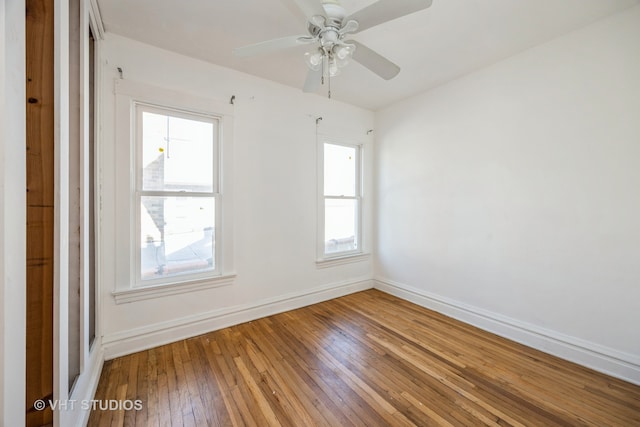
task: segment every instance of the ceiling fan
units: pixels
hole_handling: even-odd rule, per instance
[[[348,36],[403,16],[411,14],[430,7],[433,0],[380,0],[348,16],[338,0],[282,0],[293,1],[306,17],[308,35],[289,36],[262,42],[234,49],[233,53],[241,58],[269,53],[306,44],[313,45],[312,49],[304,54],[309,69],[303,90],[307,92],[315,92],[324,83],[325,75],[329,82],[329,97],[331,96],[330,87],[330,78],[336,76],[351,58],[387,81],[393,78],[400,72],[400,67],[364,45],[352,39],[347,40]]]

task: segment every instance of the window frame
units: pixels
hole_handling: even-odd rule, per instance
[[[111,164],[114,181],[114,204],[113,208],[115,231],[113,256],[115,268],[115,277],[112,294],[117,304],[126,303],[213,288],[232,284],[236,276],[234,268],[233,179],[233,117],[234,107],[227,102],[124,79],[115,78],[114,83],[115,105],[115,154]],[[138,151],[136,122],[136,104],[143,104],[169,111],[182,112],[192,116],[214,117],[218,119],[218,194],[216,202],[216,270],[194,275],[186,274],[151,280],[139,280],[139,256],[140,237],[137,233],[139,229],[139,205],[136,193],[138,186],[137,158],[141,155]]]
[[[318,267],[325,266],[330,266],[341,260],[357,261],[364,256],[363,241],[363,204],[364,182],[364,144],[356,141],[344,139],[323,135],[319,135],[318,140],[318,221],[317,244],[317,263]],[[355,200],[356,204],[356,220],[355,228],[356,236],[356,249],[351,250],[327,253],[325,243],[325,208],[327,199],[338,200]],[[354,196],[334,195],[325,195],[324,189],[325,173],[324,169],[325,163],[324,154],[325,144],[354,148],[356,153],[355,174],[355,192]]]
[[[222,121],[223,117],[219,115],[196,113],[182,109],[144,102],[134,101],[133,105],[134,123],[134,135],[135,153],[133,162],[135,169],[135,183],[134,200],[135,218],[131,219],[135,226],[132,242],[132,249],[135,253],[135,274],[133,287],[138,288],[149,286],[161,286],[181,282],[186,282],[214,277],[221,275],[220,266],[220,252],[217,244],[222,237],[220,232],[222,225],[221,217],[222,213],[222,207],[220,189],[220,172],[221,168],[220,157],[220,142],[222,138]],[[142,256],[141,228],[142,200],[143,196],[152,197],[165,197],[188,198],[192,197],[213,198],[214,202],[214,226],[216,230],[214,244],[214,269],[202,272],[179,274],[151,279],[142,279]],[[145,112],[185,119],[194,119],[208,123],[215,123],[217,128],[215,144],[212,159],[213,164],[212,191],[208,192],[191,192],[175,190],[143,190],[143,171],[142,167],[143,155],[143,134],[142,117]]]

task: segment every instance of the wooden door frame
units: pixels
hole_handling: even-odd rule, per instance
[[[46,399],[52,399],[57,402],[65,402],[69,400],[68,370],[68,317],[69,223],[69,75],[69,13],[68,0],[47,0],[44,18],[53,23],[52,33],[48,33],[46,37],[53,37],[53,64],[45,64],[43,78],[51,78],[53,83],[53,129],[43,130],[45,138],[53,136],[53,161],[53,217],[52,230],[53,235],[52,320],[52,375],[53,379],[52,396],[41,396]],[[53,422],[54,426],[69,425],[67,421],[72,413],[64,410],[53,411]],[[42,53],[37,50],[39,46],[33,51],[27,46],[26,56],[32,54],[37,59]],[[25,401],[25,405],[28,409],[33,403]],[[45,149],[52,150],[49,144]],[[36,73],[34,78],[41,78]],[[54,135],[47,135],[51,130]]]
[[[0,1],[0,425],[25,425],[26,319],[26,63],[26,31],[25,0]],[[54,243],[56,255],[54,274],[54,398],[60,400],[73,398],[92,399],[104,359],[100,335],[101,323],[96,315],[96,342],[90,353],[84,352],[82,378],[71,398],[68,391],[67,358],[67,318],[68,306],[65,297],[68,291],[68,202],[69,80],[69,17],[68,0],[54,0],[55,25],[54,36],[55,61],[54,68],[54,107],[56,111],[54,120],[56,209],[54,225],[56,232]],[[82,424],[88,414],[69,411],[55,411],[54,426]],[[104,32],[95,0],[82,0],[82,7],[90,10],[89,18],[95,34],[102,40]],[[86,9],[82,14],[86,19]],[[96,63],[96,71],[101,69]]]
[[[57,167],[56,163],[57,141],[56,135],[58,106],[56,97],[55,0],[25,0],[26,57],[26,157],[27,226],[26,317],[26,383],[25,406],[27,427],[52,423],[54,416],[51,408],[41,403],[54,400],[54,302],[55,298],[54,285],[56,262],[60,257],[54,242],[59,204],[56,197]]]
[[[53,386],[54,398],[60,401],[66,401],[70,399],[68,380],[68,295],[69,269],[69,78],[69,7],[68,0],[54,0],[54,96],[55,100],[54,107],[54,160],[55,170],[54,251],[58,255],[54,262],[54,319],[53,326],[54,352],[53,356],[54,376]],[[73,412],[67,411],[54,411],[54,426],[70,425],[67,421]]]

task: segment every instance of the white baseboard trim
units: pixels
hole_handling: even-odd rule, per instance
[[[94,397],[100,378],[104,361],[104,353],[98,336],[96,340],[93,344],[93,349],[89,356],[89,360],[84,368],[83,373],[78,379],[72,391],[70,399],[75,402],[74,409],[65,411],[65,415],[66,419],[64,425],[82,427],[87,425],[91,411],[85,408],[91,403],[82,404],[85,402],[90,402]]]
[[[454,300],[417,289],[407,285],[383,278],[375,278],[374,283],[374,288],[472,325],[498,335],[603,373],[635,384],[640,386],[640,357],[574,337],[505,316]]]
[[[216,330],[317,303],[364,290],[373,288],[373,281],[369,278],[365,278],[355,281],[343,282],[326,285],[302,292],[292,293],[252,303],[225,308],[215,310],[134,329],[103,336],[104,359],[107,360],[188,338],[204,334]]]

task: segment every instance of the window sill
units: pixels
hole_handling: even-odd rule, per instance
[[[336,266],[364,261],[370,258],[370,253],[359,253],[357,254],[353,254],[328,258],[321,259],[316,261],[316,267],[320,269],[323,268],[328,268]]]
[[[218,276],[210,278],[193,281],[143,287],[120,290],[111,292],[115,299],[116,304],[123,304],[143,300],[168,296],[177,294],[181,294],[214,288],[233,284],[236,274],[227,274],[229,275]]]

